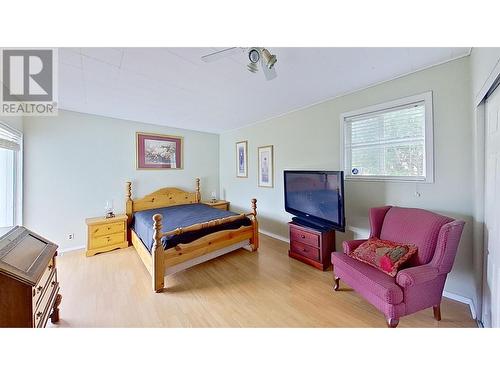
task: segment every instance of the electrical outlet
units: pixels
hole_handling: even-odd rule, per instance
[[[70,240],[73,240],[74,238],[74,234],[73,233],[69,233],[67,237],[69,241]]]

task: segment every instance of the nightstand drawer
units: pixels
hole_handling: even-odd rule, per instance
[[[125,232],[122,231],[121,233],[112,234],[105,236],[95,237],[91,238],[91,247],[94,248],[98,248],[116,244],[119,244],[125,241]]]
[[[314,233],[313,233],[291,226],[290,229],[290,240],[293,241],[298,241],[305,244],[316,247],[320,246],[319,245],[319,235]]]
[[[219,204],[214,204],[213,207],[219,209],[228,211],[229,209],[229,203],[221,203]]]
[[[230,202],[223,200],[218,200],[214,202],[212,201],[206,201],[200,202],[206,205],[210,206],[217,209],[229,211]]]
[[[118,222],[116,223],[112,223],[100,225],[92,226],[91,229],[91,235],[95,237],[105,236],[111,234],[123,232],[125,229],[125,223],[123,222]]]
[[[128,246],[127,235],[127,222],[128,218],[126,215],[120,214],[110,218],[97,217],[85,219],[88,227],[87,246],[86,256],[92,256],[104,252],[110,251],[121,248],[125,248]]]
[[[290,248],[291,251],[313,260],[318,261],[320,257],[319,248],[314,247],[298,242],[292,242]]]

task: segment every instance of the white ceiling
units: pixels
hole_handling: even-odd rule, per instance
[[[218,49],[212,48],[60,48],[59,53],[59,108],[135,121],[217,133],[247,125],[412,72],[469,54],[469,48],[268,48],[278,59],[276,66],[278,77],[271,81],[266,81],[262,73],[251,74],[246,68],[246,55],[241,54],[210,63],[201,62],[200,57]]]

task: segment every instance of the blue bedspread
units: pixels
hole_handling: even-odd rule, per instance
[[[167,232],[178,228],[212,220],[237,215],[235,212],[220,210],[204,204],[190,204],[166,207],[162,208],[136,212],[132,222],[132,228],[145,245],[147,249],[151,252],[153,241],[153,221],[152,217],[157,213],[163,215],[162,226],[162,232]],[[223,230],[232,229],[236,229],[243,225],[251,225],[250,219],[246,218],[230,223],[200,230],[162,238],[162,242],[165,249],[175,246],[181,243],[189,243],[208,234]]]

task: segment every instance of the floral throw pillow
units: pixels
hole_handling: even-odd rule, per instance
[[[396,275],[400,267],[412,257],[419,250],[414,244],[402,244],[376,238],[372,238],[363,243],[357,248],[348,254],[349,256],[372,266],[393,277]]]

